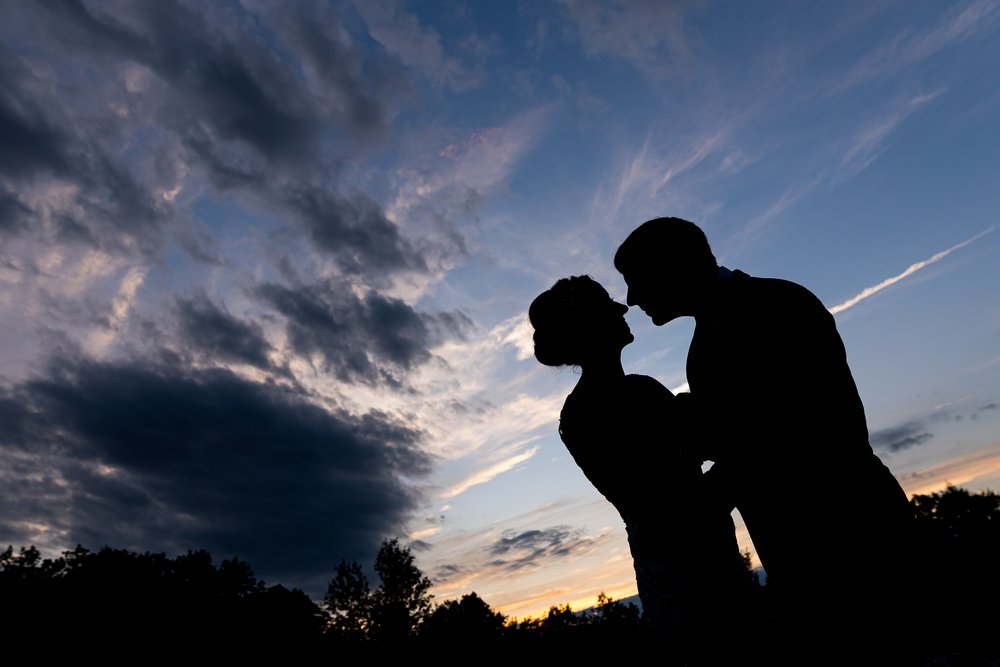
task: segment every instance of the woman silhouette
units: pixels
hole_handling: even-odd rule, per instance
[[[711,493],[686,427],[683,402],[652,377],[624,374],[620,351],[634,339],[624,317],[628,307],[611,299],[604,287],[586,275],[564,278],[534,300],[529,309],[529,319],[534,329],[535,357],[548,366],[578,366],[581,370],[579,381],[564,403],[560,418],[560,437],[580,468],[597,489],[616,507],[625,524],[644,614],[673,649],[694,659],[720,659],[738,627],[746,628],[745,599],[750,584],[738,548],[729,507]],[[748,648],[737,641],[732,650]]]

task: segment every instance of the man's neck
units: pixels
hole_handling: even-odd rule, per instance
[[[725,289],[725,286],[733,280],[734,272],[723,266],[717,266],[715,275],[705,281],[702,289],[698,295],[694,315],[696,322],[712,315],[720,290]]]

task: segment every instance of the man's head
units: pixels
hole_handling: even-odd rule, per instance
[[[704,233],[697,225],[683,219],[670,217],[649,220],[634,230],[618,249],[614,261],[615,267],[623,276],[628,286],[627,304],[639,306],[658,327],[680,316],[694,315],[701,296],[716,274],[718,266]]]

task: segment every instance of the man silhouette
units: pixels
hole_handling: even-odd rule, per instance
[[[696,325],[686,364],[694,438],[701,440],[702,457],[715,463],[712,472],[719,494],[740,510],[768,578],[768,588],[773,591],[777,621],[793,651],[808,651],[813,661],[817,649],[831,661],[844,660],[847,649],[877,641],[886,657],[896,649],[908,553],[909,505],[898,483],[871,450],[863,407],[832,315],[812,293],[797,284],[782,280],[756,278],[719,266],[700,227],[680,218],[657,218],[638,227],[619,248],[614,263],[628,284],[628,305],[637,305],[659,326],[682,316],[694,316]]]

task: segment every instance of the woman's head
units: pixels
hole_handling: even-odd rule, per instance
[[[634,339],[624,319],[628,307],[612,300],[604,288],[588,276],[574,276],[557,281],[554,286],[537,297],[529,308],[529,320],[535,330],[533,338],[535,355],[539,362],[548,366],[579,365],[596,356],[610,354],[618,355],[623,347]]]

